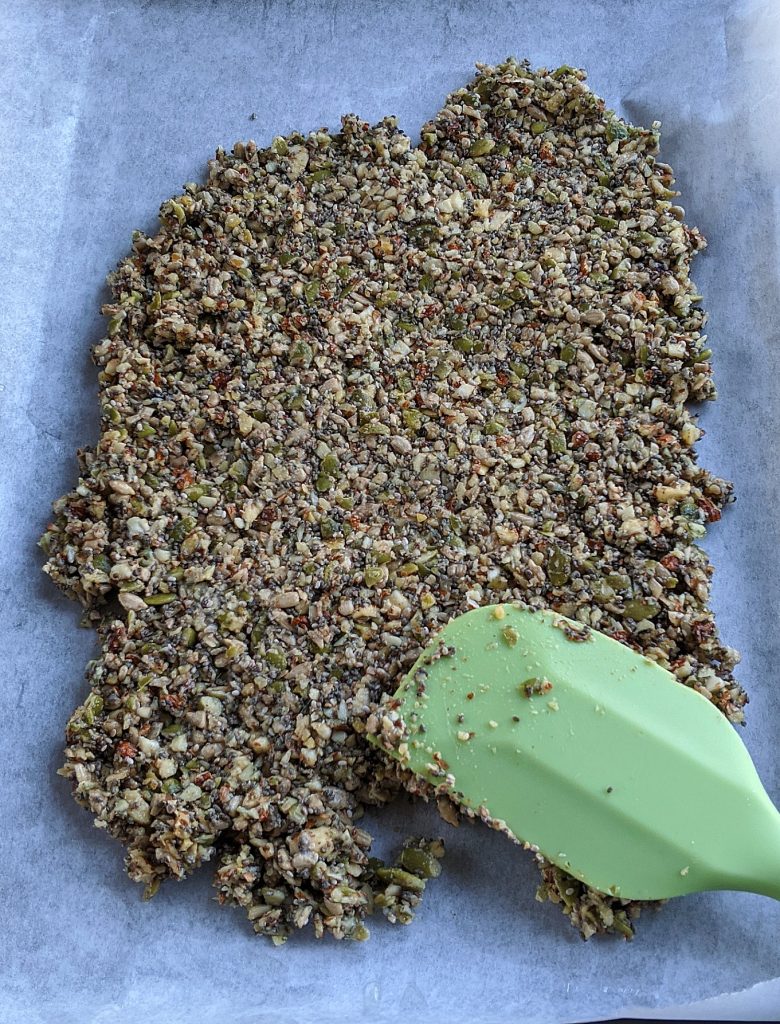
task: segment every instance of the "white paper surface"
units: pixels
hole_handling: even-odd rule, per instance
[[[635,942],[581,941],[556,908],[534,904],[535,868],[499,835],[471,828],[450,829],[423,807],[404,803],[374,820],[384,846],[426,828],[447,838],[445,869],[409,930],[376,923],[369,944],[344,945],[298,936],[278,950],[253,934],[241,912],[220,909],[211,901],[209,870],[181,885],[167,884],[149,905],[122,872],[122,848],[95,829],[58,777],[64,721],[84,693],[83,668],[93,651],[92,636],[75,628],[80,613],[41,576],[35,542],[47,522],[50,502],[76,482],[75,448],[97,438],[96,378],[87,351],[100,338],[104,276],[127,249],[133,228],[153,229],[158,203],[201,174],[216,145],[335,124],[350,110],[371,121],[393,112],[412,137],[450,91],[467,80],[474,62],[526,56],[535,65],[577,64],[588,69],[592,87],[635,123],[663,122],[662,153],[675,168],[689,218],[711,241],[693,273],[705,298],[721,400],[702,413],[708,436],[699,451],[711,470],[736,481],[738,502],[711,531],[709,544],[716,566],[714,596],[724,640],[744,651],[739,676],[751,694],[745,737],[771,796],[780,803],[779,569],[780,483],[775,439],[780,431],[780,359],[778,231],[780,155],[780,23],[776,2],[579,0],[348,3],[112,0],[6,0],[0,18],[3,86],[0,90],[0,254],[1,621],[0,763],[0,1023],[5,1024],[263,1024],[267,1021],[552,1021],[616,1015],[629,1008],[669,1006],[747,987],[780,974],[780,904],[746,894],[710,894],[678,900],[641,921]]]

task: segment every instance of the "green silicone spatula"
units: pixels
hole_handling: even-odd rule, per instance
[[[555,613],[506,605],[480,608],[453,619],[425,651],[400,686],[373,741],[415,773],[448,792],[455,802],[503,824],[513,836],[538,848],[547,859],[597,890],[630,899],[658,899],[711,889],[745,890],[780,898],[780,816],[764,790],[747,751],[731,725],[705,697],[679,683],[670,673],[622,644]]]

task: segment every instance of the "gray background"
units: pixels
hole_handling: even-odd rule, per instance
[[[575,64],[588,68],[593,89],[639,124],[663,120],[663,156],[675,166],[689,218],[711,241],[694,272],[711,314],[710,335],[722,399],[702,415],[708,434],[699,451],[711,469],[736,481],[739,501],[712,530],[708,543],[717,567],[714,596],[724,637],[745,654],[740,675],[752,695],[745,738],[773,799],[780,800],[778,666],[778,476],[775,449],[780,418],[777,314],[780,102],[780,22],[775,1],[534,2],[324,3],[5,0],[0,13],[0,164],[0,437],[2,441],[0,632],[5,679],[0,696],[0,901],[0,1020],[5,1024],[195,1024],[314,1020],[543,1021],[604,1016],[742,989],[780,974],[780,905],[751,895],[711,894],[682,899],[642,921],[636,942],[580,941],[555,908],[534,904],[535,870],[497,835],[430,824],[448,839],[446,869],[410,930],[375,925],[369,944],[341,946],[299,937],[280,950],[253,936],[241,913],[214,906],[207,872],[144,903],[122,872],[120,847],[95,830],[58,777],[64,720],[85,691],[82,668],[94,650],[91,634],[76,629],[79,612],[40,575],[35,541],[47,523],[49,503],[76,482],[74,449],[97,438],[96,378],[87,351],[101,336],[102,279],[128,248],[132,228],[153,229],[158,204],[199,175],[215,147],[249,137],[266,144],[275,133],[337,125],[341,114],[352,110],[371,121],[393,112],[413,138],[451,90],[465,83],[475,60],[491,62],[512,54],[538,65]],[[381,846],[425,825],[426,810],[403,805],[381,819]],[[780,987],[754,996],[755,1017],[780,1018]],[[739,1016],[738,1003],[701,1013]]]

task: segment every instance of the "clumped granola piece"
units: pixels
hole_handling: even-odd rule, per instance
[[[704,240],[683,222],[669,167],[657,160],[658,128],[634,128],[613,115],[572,68],[535,72],[511,59],[452,94],[414,148],[391,117],[372,127],[349,115],[338,132],[278,138],[264,151],[249,142],[215,155],[205,185],[191,184],[161,207],[158,234],[135,234],[131,252],[112,276],[107,337],[96,347],[102,417],[98,446],[81,452],[79,486],[55,503],[55,519],[43,539],[49,575],[89,609],[103,649],[89,669],[90,694],[68,722],[65,768],[78,801],[127,846],[127,871],[152,894],[163,878],[180,878],[215,856],[220,900],[244,905],[257,930],[280,939],[307,922],[338,937],[364,937],[363,917],[377,904],[396,920],[408,919],[419,885],[370,861],[370,836],[356,825],[364,806],[389,800],[400,778],[364,738],[367,721],[437,630],[454,615],[498,599],[552,608],[642,650],[739,722],[746,697],[731,675],[737,654],[720,642],[708,603],[711,568],[698,540],[729,499],[730,488],[697,464],[694,445],[701,433],[685,402],[714,397],[700,305],[688,268]],[[583,932],[630,930],[636,906],[618,908],[544,864],[543,895],[557,899]]]
[[[613,932],[629,939],[633,938],[635,922],[644,906],[661,906],[664,901],[629,901],[595,891],[556,866],[539,857],[542,880],[535,897],[540,902],[549,901],[559,905],[570,918],[573,925],[578,928],[585,939],[600,932]]]

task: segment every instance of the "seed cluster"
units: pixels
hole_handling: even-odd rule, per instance
[[[103,648],[89,669],[90,694],[69,720],[65,768],[78,800],[127,847],[127,871],[149,891],[215,857],[220,898],[244,905],[256,929],[280,939],[308,922],[339,937],[364,937],[364,915],[379,905],[391,919],[407,920],[440,846],[417,846],[393,869],[369,861],[370,836],[355,825],[364,806],[388,800],[400,786],[392,768],[364,738],[366,721],[440,627],[459,612],[500,599],[555,609],[647,653],[739,721],[745,696],[730,674],[737,654],[720,643],[708,602],[711,567],[696,541],[729,498],[729,487],[697,465],[693,446],[701,432],[684,403],[714,397],[698,296],[689,278],[690,259],[705,243],[674,204],[671,169],[657,160],[658,128],[632,128],[606,109],[573,68],[537,72],[510,59],[451,95],[414,148],[391,117],[372,127],[349,115],[337,134],[291,135],[260,151],[251,141],[217,153],[204,185],[192,184],[162,206],[157,235],[135,234],[131,253],[112,275],[107,338],[96,347],[102,409],[100,441],[81,455],[82,477],[76,489],[55,503],[55,519],[44,538],[48,574],[89,609]],[[592,893],[555,869],[545,868],[543,894],[559,901],[584,932],[627,928],[634,906]]]

